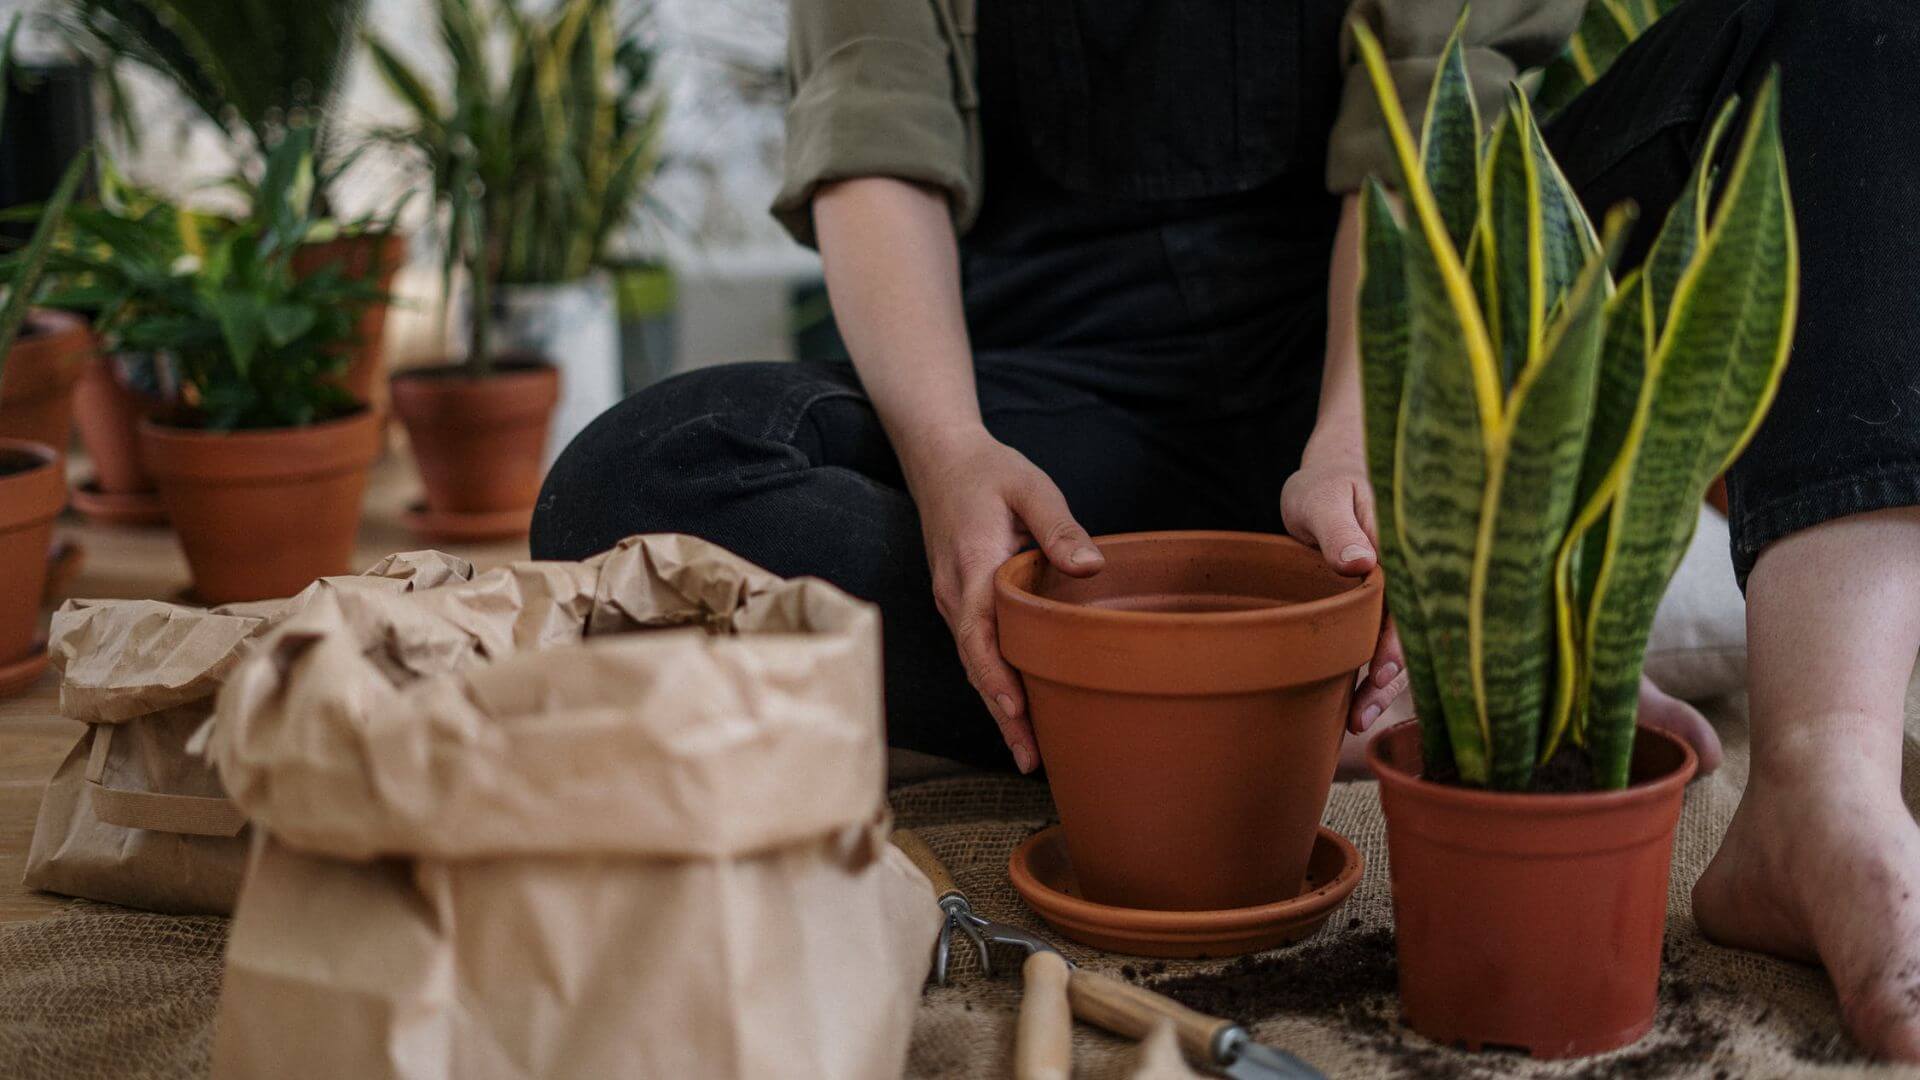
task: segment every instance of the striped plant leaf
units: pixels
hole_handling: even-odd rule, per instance
[[[1419,162],[1455,250],[1464,253],[1479,217],[1480,177],[1480,116],[1465,63],[1462,41],[1467,11],[1465,6],[1443,52],[1428,99],[1421,132]]]
[[[1408,298],[1403,234],[1384,189],[1370,177],[1361,193],[1362,267],[1358,337],[1361,359],[1364,429],[1370,481],[1375,497],[1375,516],[1389,607],[1399,635],[1417,716],[1422,717],[1424,760],[1430,770],[1452,762],[1451,744],[1433,675],[1425,628],[1407,561],[1406,547],[1396,511],[1395,448],[1399,441],[1402,393],[1408,352]]]
[[[1562,53],[1544,71],[1535,104],[1544,114],[1552,115],[1604,75],[1620,54],[1678,2],[1674,0],[1589,0],[1580,25]]]
[[[1730,97],[1713,123],[1689,181],[1674,202],[1646,259],[1653,329],[1656,335],[1664,331],[1674,292],[1683,273],[1692,262],[1705,235],[1713,165],[1726,132],[1730,127],[1739,104],[1738,97]]]
[[[1777,388],[1788,352],[1797,304],[1797,248],[1779,136],[1776,82],[1770,78],[1760,91],[1722,199],[1696,259],[1676,287],[1670,316],[1648,365],[1648,379],[1621,458],[1605,555],[1595,587],[1586,645],[1590,685],[1586,741],[1602,786],[1623,787],[1628,777],[1640,672],[1653,612],[1690,536],[1704,488],[1752,434]]]

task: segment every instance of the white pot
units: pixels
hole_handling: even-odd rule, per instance
[[[552,421],[544,460],[549,465],[582,429],[621,399],[619,327],[613,286],[607,274],[597,272],[573,282],[547,285],[500,285],[492,302],[492,350],[497,354],[516,350],[537,353],[556,366],[560,374],[560,397]]]

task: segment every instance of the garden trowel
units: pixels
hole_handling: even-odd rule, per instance
[[[1228,1020],[1204,1015],[1154,991],[1068,963],[1067,995],[1073,1017],[1135,1040],[1146,1038],[1159,1023],[1171,1023],[1185,1052],[1212,1072],[1237,1080],[1324,1080],[1323,1074],[1293,1055],[1255,1042],[1244,1028]],[[924,840],[909,829],[894,831],[892,840],[932,882],[943,921],[935,952],[933,976],[940,986],[946,983],[953,935],[957,931],[975,944],[983,971],[992,976],[991,944],[1019,947],[1029,954],[1059,952],[1051,943],[1029,931],[976,916],[961,888]]]

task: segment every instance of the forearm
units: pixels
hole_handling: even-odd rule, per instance
[[[944,447],[983,432],[961,299],[957,245],[945,197],[937,191],[894,179],[862,177],[821,187],[813,202],[813,214],[831,303],[840,332],[910,482]]]
[[[1359,372],[1360,361],[1357,334],[1357,307],[1361,269],[1358,197],[1345,196],[1330,265],[1327,336],[1322,384],[1315,428],[1306,453],[1317,458],[1332,455],[1351,457],[1362,454],[1362,403]]]

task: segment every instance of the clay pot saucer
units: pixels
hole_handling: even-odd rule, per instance
[[[436,511],[428,508],[424,502],[414,502],[402,514],[402,524],[417,536],[428,541],[461,542],[502,541],[526,537],[529,532],[533,510],[531,506],[515,509],[476,512]]]
[[[166,509],[156,490],[121,493],[110,493],[101,490],[97,478],[90,478],[72,489],[70,502],[73,508],[90,522],[98,525],[136,527],[151,527],[165,525],[168,519]]]
[[[50,663],[46,639],[40,639],[27,654],[11,662],[0,664],[0,697],[7,697],[23,691],[36,683]]]
[[[1364,858],[1349,840],[1325,826],[1318,827],[1302,892],[1287,899],[1252,907],[1206,911],[1169,911],[1125,908],[1081,899],[1059,825],[1030,836],[1011,856],[1009,868],[1013,888],[1049,925],[1073,940],[1103,951],[1162,958],[1218,958],[1257,952],[1301,941],[1313,935],[1348,897],[1363,876]]]

